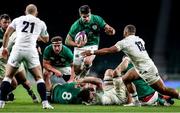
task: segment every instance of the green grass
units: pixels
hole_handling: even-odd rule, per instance
[[[41,103],[36,104],[32,103],[32,101],[25,90],[21,87],[23,86],[19,86],[14,92],[15,94],[16,100],[11,103],[7,103],[4,109],[0,109],[0,112],[18,112],[16,113],[25,112],[79,112],[84,112],[88,113],[93,112],[114,112],[127,112],[125,113],[131,112],[129,113],[136,112],[147,112],[145,113],[160,112],[162,113],[167,112],[180,112],[180,101],[176,100],[175,104],[174,105],[169,107],[157,106],[135,107],[126,107],[114,105],[110,106],[103,106],[95,105],[91,106],[81,105],[67,105],[55,104],[51,104],[56,108],[53,110],[46,110],[42,109],[42,107]]]

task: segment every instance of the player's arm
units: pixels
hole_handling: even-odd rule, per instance
[[[86,77],[82,79],[79,79],[81,80],[77,82],[84,83],[90,83],[96,85],[98,90],[103,90],[103,83],[101,79],[100,78],[92,77]]]
[[[4,34],[3,39],[3,45],[2,43],[3,49],[2,54],[3,58],[7,58],[9,53],[7,47],[9,40],[9,38],[11,35],[15,30],[13,27],[9,26]]]
[[[43,59],[43,67],[47,70],[52,72],[57,76],[62,76],[62,73],[51,65],[50,61],[48,60]]]
[[[115,35],[115,29],[109,25],[107,23],[104,28],[106,34],[111,35]]]
[[[81,55],[85,56],[86,58],[86,56],[95,55],[103,55],[108,54],[115,53],[119,51],[117,47],[116,46],[112,46],[108,48],[104,48],[97,50],[93,51],[95,50],[88,50],[81,53]]]
[[[116,76],[121,75],[121,72],[127,69],[129,62],[129,58],[125,57],[124,57],[122,61],[116,68],[113,72],[113,76],[115,77]]]
[[[73,41],[71,36],[68,34],[65,41],[65,44],[69,46],[77,47],[78,44]]]

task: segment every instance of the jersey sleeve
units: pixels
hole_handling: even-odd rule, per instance
[[[69,32],[67,33],[72,37],[73,41],[75,37],[79,30],[78,26],[79,26],[78,22],[79,23],[78,19],[75,23],[74,21],[74,25],[73,23],[72,25]]]
[[[120,41],[118,41],[115,45],[118,49],[118,51],[121,51],[124,47],[124,41],[122,40]]]
[[[105,27],[106,23],[102,17],[98,16],[96,16],[98,22],[101,29],[103,29]]]
[[[12,28],[16,29],[16,25],[17,19],[16,17],[9,25],[9,27],[13,27]]]

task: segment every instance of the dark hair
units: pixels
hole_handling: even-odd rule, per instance
[[[79,9],[79,13],[82,14],[88,14],[90,11],[90,7],[87,5],[82,5]]]
[[[77,97],[81,98],[81,100],[85,102],[89,102],[90,98],[90,90],[88,89],[85,89],[81,90],[81,91],[78,95]]]
[[[130,24],[125,27],[128,31],[130,33],[136,33],[136,27],[133,25]]]
[[[64,41],[63,40],[61,36],[56,36],[51,39],[51,43],[54,42],[62,41],[60,42]]]
[[[9,15],[7,14],[3,14],[1,15],[0,16],[0,20],[5,19],[6,20],[10,20],[11,19]]]

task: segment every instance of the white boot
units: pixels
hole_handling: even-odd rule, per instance
[[[48,101],[47,100],[42,102],[43,108],[44,109],[54,109],[54,107],[50,105]]]
[[[3,109],[5,105],[5,101],[1,100],[0,101],[0,110],[2,107]]]

